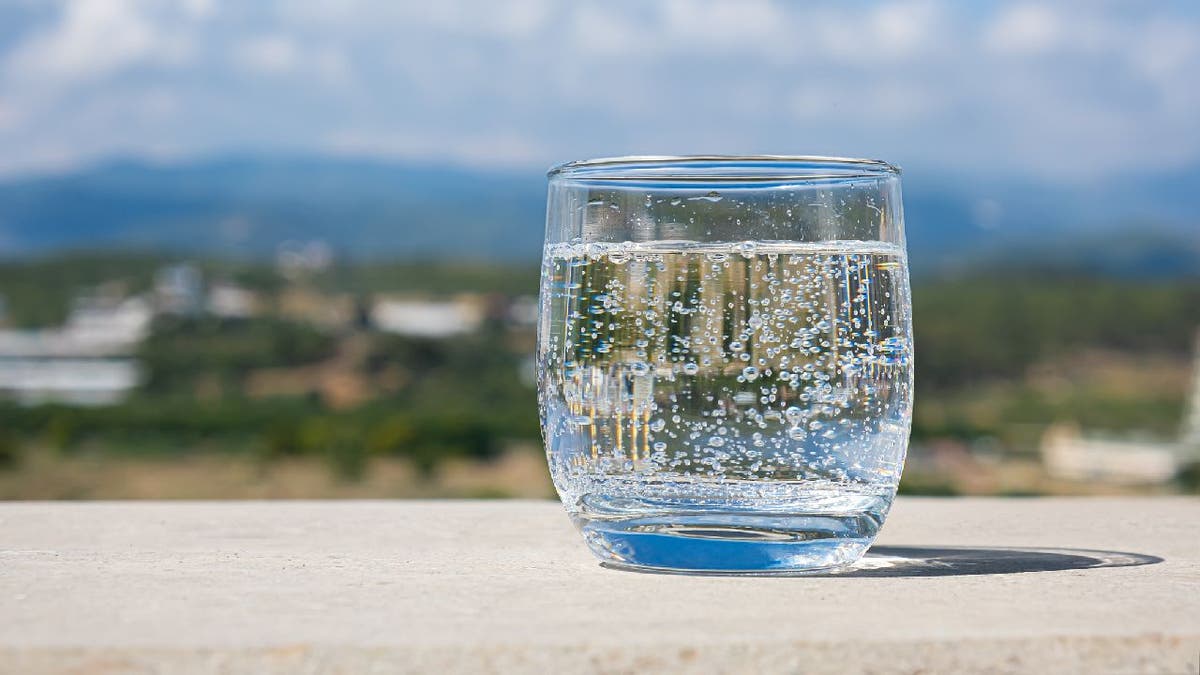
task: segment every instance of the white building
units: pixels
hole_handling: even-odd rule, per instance
[[[116,301],[85,298],[77,300],[64,325],[60,328],[37,330],[0,330],[0,358],[28,357],[33,358],[102,357],[130,355],[148,334],[153,312],[149,304],[144,299],[135,297]]]
[[[207,309],[209,313],[222,318],[241,319],[252,317],[259,313],[260,305],[258,296],[252,291],[230,283],[222,282],[216,282],[209,288],[207,300]]]
[[[371,309],[370,316],[372,325],[379,330],[406,335],[422,337],[445,337],[472,332],[478,329],[483,319],[483,309],[476,303],[468,300],[442,301],[397,299],[382,299],[375,302]]]
[[[1200,461],[1200,332],[1198,330],[1195,345],[1192,385],[1189,403],[1182,425],[1180,439],[1181,444],[1188,453],[1192,461]]]
[[[1177,473],[1180,450],[1175,444],[1143,440],[1083,437],[1076,426],[1056,425],[1047,431],[1042,441],[1041,453],[1048,474],[1058,478],[1083,482],[1095,481],[1121,485],[1158,484],[1170,481]]]
[[[134,359],[84,359],[64,358],[46,359],[0,358],[0,394],[26,405],[34,405],[51,402],[82,406],[115,404],[121,402],[141,381],[141,369]]]
[[[203,282],[201,272],[193,265],[184,263],[165,267],[157,272],[154,285],[156,302],[160,311],[177,314],[195,314],[203,309]]]
[[[1068,480],[1093,481],[1127,485],[1142,484],[1160,484],[1172,480],[1185,465],[1200,461],[1200,333],[1197,334],[1192,382],[1193,386],[1178,439],[1173,441],[1144,438],[1107,438],[1085,435],[1074,425],[1056,425],[1047,430],[1042,440],[1041,451],[1044,466],[1051,476]]]
[[[61,328],[38,330],[0,330],[0,395],[29,405],[47,402],[58,402],[79,405],[105,405],[121,401],[141,382],[141,369],[132,356],[148,333],[153,311],[144,299],[81,298],[75,304],[65,324]]]
[[[534,327],[537,325],[539,312],[539,302],[537,296],[521,296],[514,299],[511,303],[509,309],[509,320],[516,325],[526,327]]]
[[[294,279],[308,274],[321,272],[329,268],[333,262],[333,251],[329,244],[320,240],[303,242],[293,241],[285,241],[277,247],[276,256],[276,266],[281,275],[289,279]]]

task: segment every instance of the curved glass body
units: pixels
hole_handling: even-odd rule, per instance
[[[613,565],[698,572],[783,573],[839,567],[857,561],[873,540],[894,499],[907,446],[912,404],[911,314],[899,171],[886,163],[866,160],[770,157],[681,157],[596,160],[566,164],[551,171],[541,287],[537,371],[542,428],[553,481],[569,514],[598,558]]]

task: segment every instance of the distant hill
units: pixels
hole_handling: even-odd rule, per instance
[[[364,160],[311,158],[235,158],[166,166],[129,162],[109,164],[67,175],[13,179],[0,184],[0,255],[14,257],[66,249],[129,248],[257,256],[271,253],[282,241],[322,239],[340,255],[354,257],[532,259],[540,254],[544,223],[545,179],[541,172],[484,171]],[[1143,276],[1200,275],[1200,212],[1193,203],[1200,192],[1200,169],[1189,170],[1063,187],[983,176],[950,176],[911,170],[905,175],[905,197],[911,259],[918,272],[954,271],[978,265],[1030,264]]]
[[[0,185],[0,246],[9,252],[28,253],[55,249],[103,246],[197,250],[251,254],[269,253],[284,240],[324,239],[340,253],[354,256],[435,254],[441,256],[532,257],[539,253],[544,219],[544,195],[539,176],[494,174],[433,167],[322,159],[234,159],[165,167],[127,163],[104,166],[72,175],[15,180]]]

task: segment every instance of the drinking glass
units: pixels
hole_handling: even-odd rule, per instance
[[[849,566],[865,553],[889,512],[902,470],[911,422],[912,382],[911,309],[899,169],[882,161],[832,158],[695,156],[610,158],[567,163],[550,170],[546,238],[541,277],[537,370],[541,424],[552,478],[566,510],[594,554],[608,565],[703,573],[792,573]]]

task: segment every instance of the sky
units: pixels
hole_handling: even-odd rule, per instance
[[[874,157],[944,171],[995,172],[1063,182],[1200,166],[1200,2],[1071,1],[1048,4],[903,0],[895,2],[773,2],[768,0],[550,1],[254,0],[0,0],[0,177],[70,170],[121,157],[173,162],[234,154],[326,154],[521,170],[586,157],[632,154],[767,153]]]

